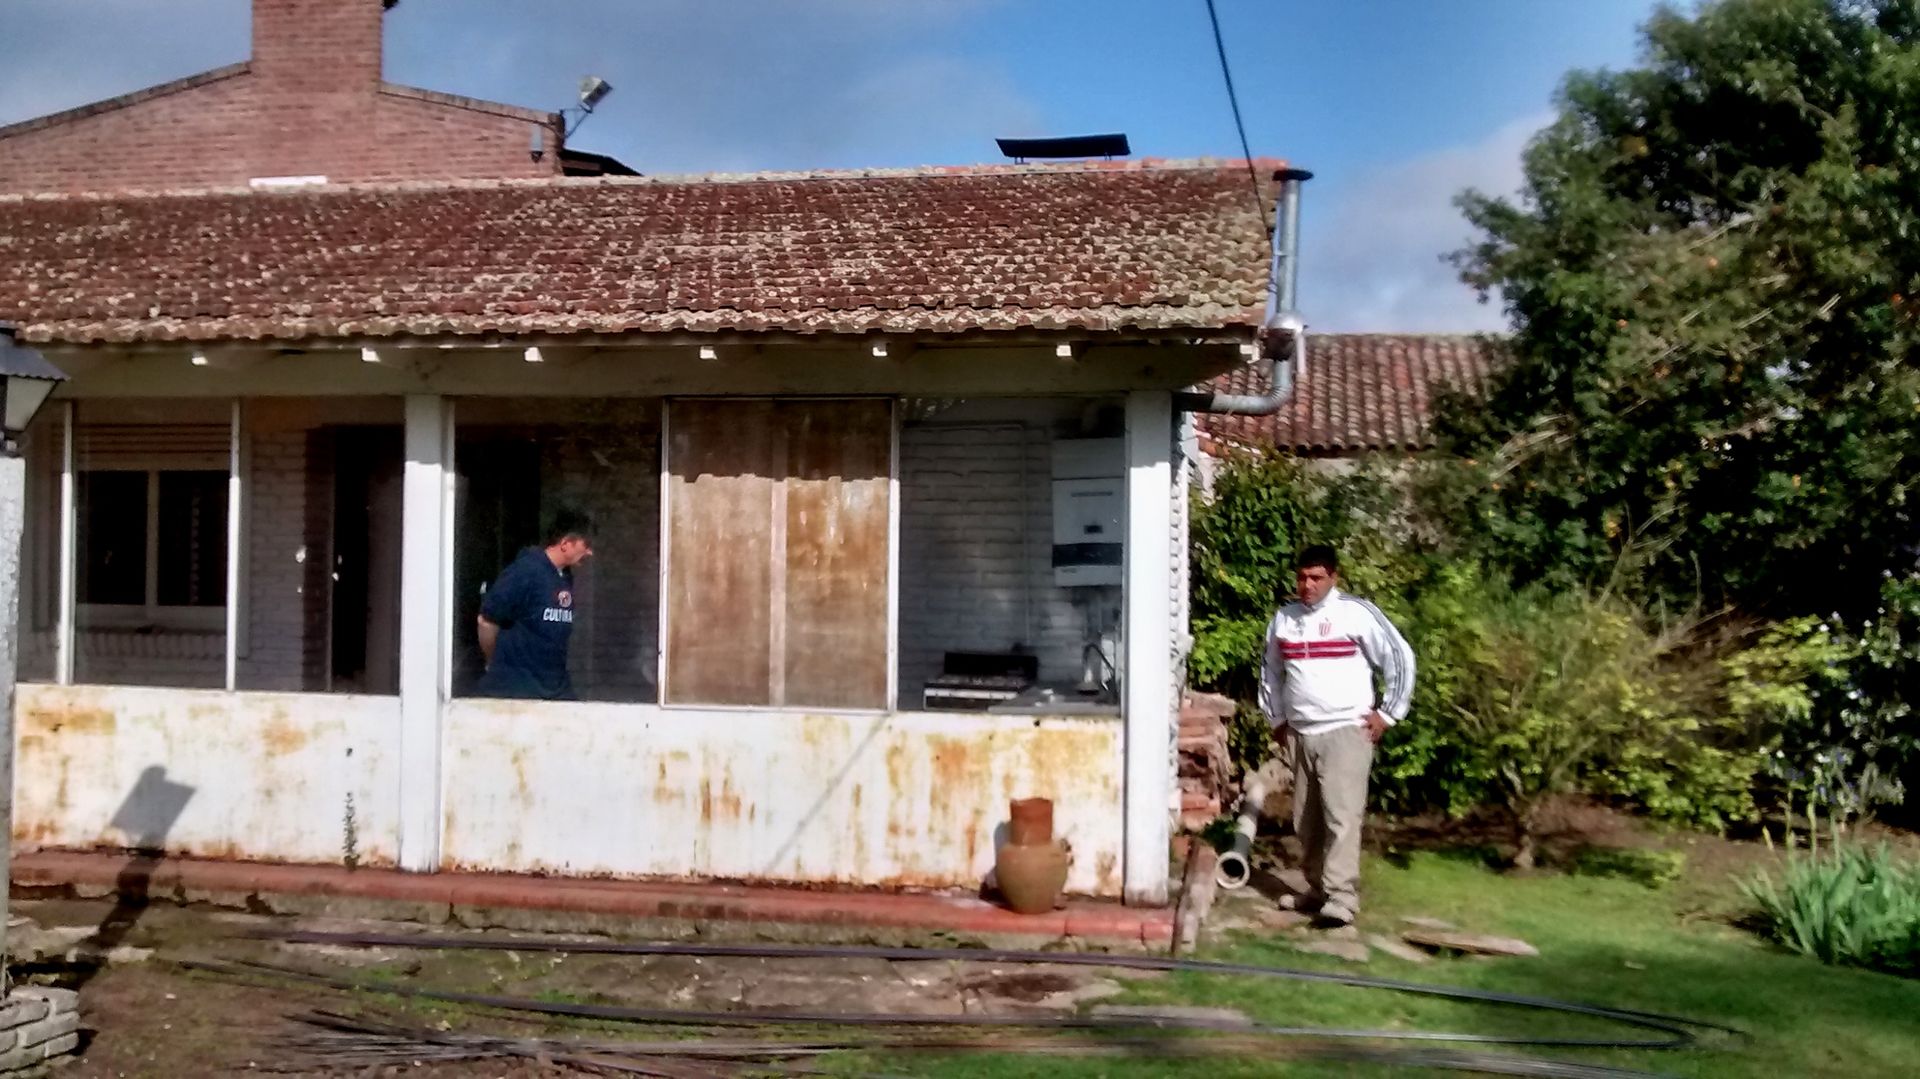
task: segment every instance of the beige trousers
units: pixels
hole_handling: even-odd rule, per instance
[[[1311,736],[1292,730],[1294,827],[1303,849],[1303,869],[1311,897],[1354,913],[1359,911],[1357,890],[1360,869],[1361,831],[1364,818],[1373,745],[1364,728],[1350,726]]]

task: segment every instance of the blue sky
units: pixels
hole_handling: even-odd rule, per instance
[[[1202,0],[461,0],[404,0],[387,18],[385,76],[392,81],[549,109],[570,103],[581,74],[601,74],[617,88],[574,140],[652,173],[912,165],[996,160],[993,136],[1125,131],[1141,157],[1239,156]],[[1653,6],[1639,0],[1217,0],[1255,154],[1284,157],[1317,173],[1305,194],[1301,305],[1315,329],[1358,331],[1470,330],[1499,327],[1498,308],[1478,305],[1439,257],[1468,238],[1450,197],[1462,187],[1511,190],[1525,138],[1549,117],[1554,89],[1569,68],[1625,66],[1637,55],[1636,28]],[[249,0],[0,0],[0,124],[87,102],[240,59],[248,53]]]

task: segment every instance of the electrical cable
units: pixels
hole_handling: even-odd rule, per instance
[[[1266,202],[1261,196],[1258,176],[1232,75],[1215,0],[1205,0],[1220,67],[1247,168],[1252,196],[1260,214],[1265,233],[1271,236],[1273,225]]]

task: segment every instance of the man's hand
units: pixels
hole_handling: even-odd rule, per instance
[[[478,643],[482,652],[486,667],[490,667],[494,655],[500,627],[481,614],[477,620],[477,633]]]
[[[1388,720],[1379,711],[1375,710],[1370,712],[1363,718],[1370,741],[1377,744],[1389,726]]]

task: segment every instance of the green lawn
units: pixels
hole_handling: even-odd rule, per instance
[[[1366,866],[1363,927],[1391,932],[1402,914],[1437,916],[1478,931],[1520,936],[1540,948],[1537,959],[1446,959],[1419,966],[1378,954],[1365,966],[1304,954],[1265,934],[1239,933],[1203,949],[1200,957],[1448,984],[1690,1016],[1742,1028],[1747,1036],[1707,1034],[1698,1047],[1674,1051],[1504,1050],[1688,1076],[1888,1076],[1920,1074],[1920,981],[1826,965],[1778,950],[1727,922],[1738,895],[1724,880],[1687,879],[1658,889],[1621,879],[1550,874],[1526,877],[1505,876],[1471,860],[1423,852],[1396,862],[1375,858]],[[1265,1023],[1551,1035],[1633,1036],[1635,1031],[1590,1020],[1351,988],[1274,980],[1182,975],[1135,985],[1133,1001],[1234,1007]],[[1144,1058],[969,1057],[885,1060],[883,1071],[940,1076],[1148,1076],[1179,1072],[1227,1077],[1269,1074],[1381,1074],[1348,1063],[1301,1065],[1242,1059],[1172,1062]]]

